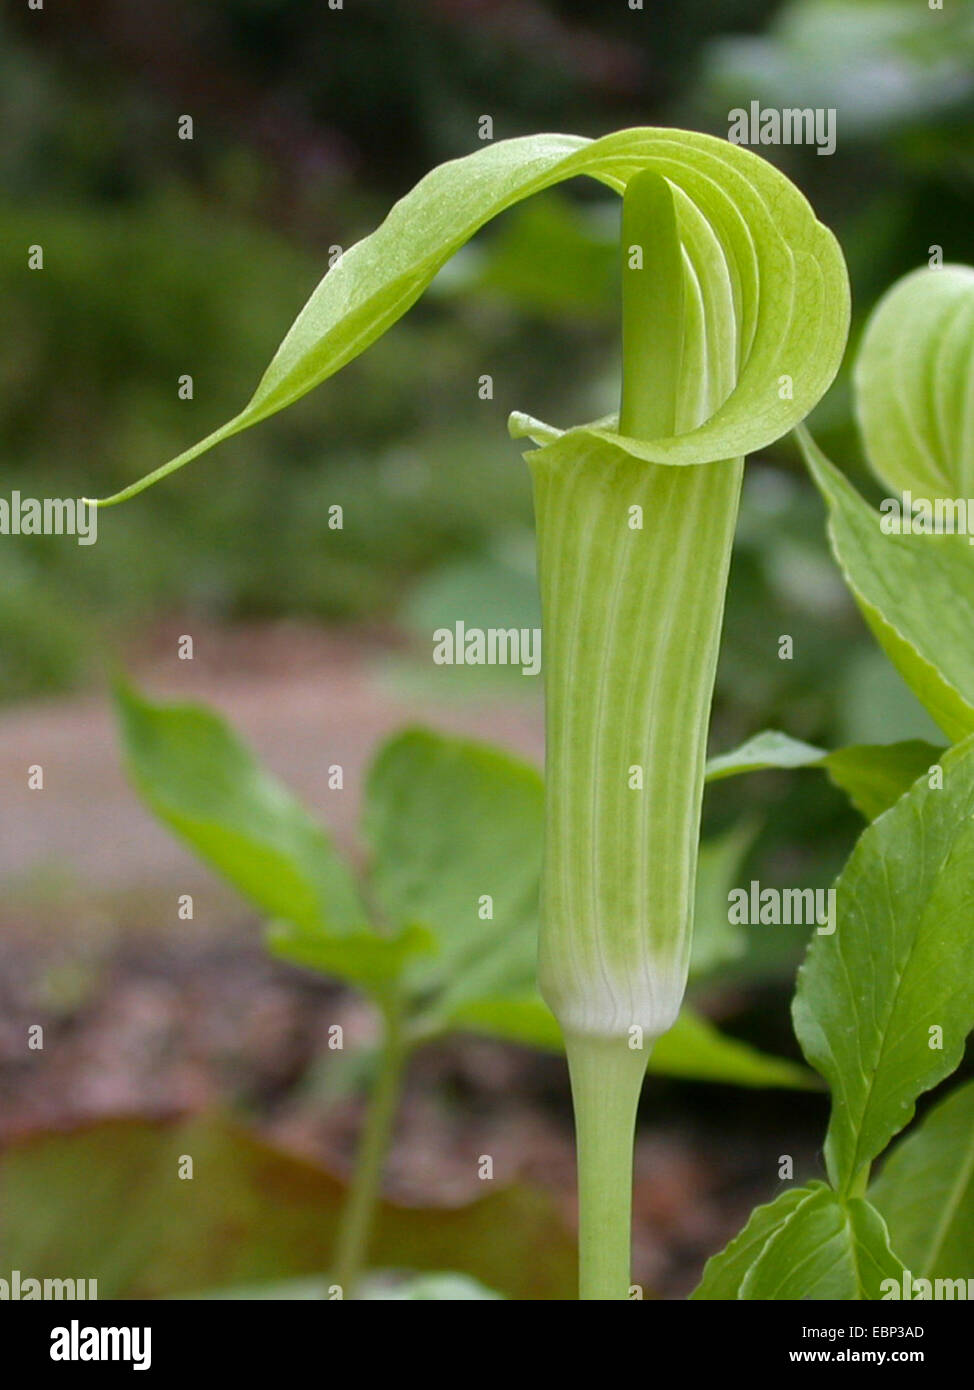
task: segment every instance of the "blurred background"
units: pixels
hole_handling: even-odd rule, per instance
[[[83,1160],[103,1173],[106,1237],[75,1260],[113,1257],[105,1291],[185,1292],[227,1279],[224,1267],[193,1263],[203,1230],[266,1248],[231,1268],[289,1277],[321,1266],[302,1203],[333,1208],[360,1114],[360,1074],[322,1062],[325,1023],[341,1016],[368,1056],[369,1011],[330,986],[265,960],[254,920],[150,821],[122,780],[105,674],[119,662],[152,694],[190,694],[219,706],[354,853],[358,778],[379,738],[410,719],[484,735],[541,760],[540,686],[516,674],[431,665],[431,630],[444,624],[519,626],[537,622],[529,478],[504,422],[515,407],[568,426],[617,404],[617,204],[589,183],[562,187],[504,215],[454,260],[407,318],[336,381],[121,509],[101,514],[96,546],[21,536],[0,542],[0,877],[0,1137],[38,1146],[0,1176],[0,1196],[38,1214],[17,1249],[70,1237],[70,1172]],[[940,247],[945,260],[970,260],[974,205],[974,30],[963,4],[933,11],[919,0],[653,0],[634,11],[622,0],[348,0],[340,11],[317,0],[81,1],[0,18],[0,271],[5,329],[0,342],[4,495],[104,496],[159,464],[238,411],[337,246],[349,247],[433,164],[478,148],[478,120],[489,114],[495,139],[552,129],[594,136],[632,124],[677,124],[726,136],[730,108],[747,105],[836,107],[837,151],[765,147],[838,235],[851,268],[857,333],[880,292]],[[718,679],[713,752],[768,726],[825,746],[937,735],[867,635],[825,546],[822,507],[787,440],[749,464]],[[651,1297],[684,1297],[703,1264],[774,1185],[781,1146],[814,1172],[825,1110],[820,1098],[650,1081],[637,1158],[637,1272]],[[566,1078],[559,1060],[482,1042],[458,1041],[430,1050],[411,1073],[388,1189],[400,1202],[465,1208],[480,1192],[470,1154],[497,1153],[506,1180],[537,1196],[570,1282],[571,1131]],[[810,772],[736,779],[707,794],[706,833],[740,823],[753,828],[738,880],[824,886],[841,865],[862,824],[824,777]],[[154,1124],[188,1114],[221,1152],[233,1206],[194,1213],[191,1233],[167,1263],[116,1226],[130,1174],[152,1164]],[[780,928],[753,933],[746,952],[698,987],[698,1003],[730,1033],[783,1056],[797,1056],[786,1012],[802,934]],[[820,443],[870,497],[878,495],[864,470],[843,375],[811,421]],[[281,1231],[255,1215],[254,1186],[276,1181]],[[401,1262],[442,1266],[420,1247],[428,1222],[402,1234]],[[174,921],[174,880],[202,904],[193,923]],[[45,1053],[24,1062],[24,1026],[47,1026]],[[348,793],[328,798],[325,769],[344,763]],[[44,794],[26,791],[26,765],[45,766]],[[43,272],[27,270],[27,247],[43,245]],[[176,655],[184,634],[195,638],[192,663]],[[333,504],[344,507],[344,531],[328,529]],[[777,659],[782,634],[794,638],[793,660]],[[193,117],[193,140],[177,138],[180,116]],[[531,1262],[530,1247],[497,1258]]]

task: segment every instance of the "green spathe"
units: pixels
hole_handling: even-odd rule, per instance
[[[593,140],[563,134],[542,134],[494,143],[433,170],[394,206],[380,228],[349,249],[327,273],[295,321],[243,411],[197,444],[108,501],[130,497],[223,441],[293,403],[360,354],[412,306],[448,259],[491,219],[524,198],[578,175],[590,176],[621,194],[636,173],[651,169],[665,178],[674,192],[680,224],[682,252],[693,288],[687,315],[696,326],[687,339],[698,363],[705,354],[711,371],[720,363],[714,412],[697,427],[678,434],[623,443],[647,460],[678,465],[743,455],[773,442],[807,414],[831,383],[844,351],[849,319],[849,290],[842,254],[832,234],[816,220],[805,198],[785,176],[753,152],[701,133],[662,128],[634,128]],[[780,376],[792,379],[792,393],[781,392]]]
[[[902,278],[882,297],[869,318],[856,361],[854,375],[856,409],[868,461],[879,481],[899,492],[912,492],[923,499],[946,501],[974,496],[974,377],[970,371],[974,345],[974,268],[950,263],[936,268],[925,267]]]
[[[682,1003],[690,952],[693,893],[710,703],[742,467],[740,461],[678,470],[620,457],[606,459],[597,441],[581,438],[554,460],[530,456],[534,480],[546,663],[546,808],[540,973],[542,993],[567,1033],[622,1038],[636,1027],[650,1044],[673,1024]],[[644,529],[630,530],[626,512],[634,503],[644,509]]]
[[[703,227],[688,216],[682,191],[654,168],[633,176],[624,194],[622,227],[623,373],[620,420],[559,432],[521,415],[512,419],[512,434],[532,437],[541,447],[525,456],[532,467],[546,654],[546,823],[539,978],[544,995],[567,1035],[625,1039],[634,1029],[649,1045],[676,1020],[685,988],[692,930],[692,902],[710,705],[743,466],[733,431],[711,442],[714,452],[687,468],[666,467],[660,441],[689,441],[716,422],[748,374],[749,311],[761,309],[736,298],[741,287],[720,274],[730,266],[720,224]],[[780,400],[787,350],[777,372],[768,360],[764,395]],[[846,309],[844,271],[839,268],[835,310],[842,317]],[[695,258],[711,272],[700,278]]]
[[[637,1057],[674,1024],[681,1006],[690,958],[696,861],[709,715],[743,464],[730,445],[687,469],[660,466],[657,440],[695,434],[735,393],[742,349],[731,320],[708,314],[686,253],[678,195],[663,176],[652,170],[635,175],[625,191],[622,222],[623,382],[618,428],[590,427],[560,434],[518,417],[511,432],[532,436],[541,447],[527,456],[533,475],[546,661],[546,822],[539,969],[540,989],[564,1031],[572,1083],[579,1171],[580,1297],[585,1300],[627,1298],[633,1127],[643,1071]]]

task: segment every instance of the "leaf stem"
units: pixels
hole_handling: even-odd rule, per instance
[[[365,1123],[359,1142],[350,1191],[341,1218],[333,1264],[333,1279],[342,1289],[345,1300],[353,1296],[366,1263],[376,1209],[381,1195],[382,1174],[401,1094],[402,1077],[409,1049],[403,1027],[402,1007],[397,997],[388,997],[381,1001],[383,1032],[380,1070],[369,1099]]]
[[[629,1298],[633,1143],[636,1111],[647,1060],[646,1050],[630,1049],[627,1039],[579,1035],[565,1036],[575,1115],[578,1180],[579,1237],[579,1299],[584,1300],[625,1300]]]

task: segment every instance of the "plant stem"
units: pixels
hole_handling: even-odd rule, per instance
[[[621,1300],[629,1297],[633,1142],[636,1111],[647,1059],[646,1050],[629,1048],[627,1040],[575,1035],[566,1039],[575,1117],[578,1178],[579,1234],[579,1299],[584,1300]]]
[[[365,1123],[359,1142],[351,1187],[343,1212],[337,1238],[333,1269],[334,1282],[341,1286],[345,1300],[352,1297],[366,1263],[375,1212],[381,1193],[381,1179],[401,1092],[401,1084],[408,1046],[402,1024],[402,1011],[398,999],[390,998],[382,1002],[383,1034],[380,1070],[369,1099]]]

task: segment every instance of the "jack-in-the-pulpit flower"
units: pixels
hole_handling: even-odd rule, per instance
[[[850,315],[847,276],[839,247],[792,183],[757,155],[712,137],[675,130],[636,128],[593,141],[558,134],[496,143],[433,171],[393,208],[378,230],[345,253],[300,314],[243,412],[193,448],[109,501],[120,500],[300,397],[362,352],[413,304],[445,261],[489,219],[524,197],[575,175],[589,174],[622,195],[623,367],[620,416],[561,432],[518,414],[511,432],[540,446],[528,454],[534,482],[544,640],[547,775],[540,983],[567,1041],[578,1132],[583,1298],[627,1297],[633,1119],[649,1048],[677,1018],[686,982],[706,740],[727,577],[745,454],[770,444],[802,420],[832,382],[843,353]]]
[[[855,405],[867,459],[880,483],[924,500],[974,497],[974,380],[971,375],[971,344],[974,337],[974,268],[960,263],[921,268],[902,278],[882,296],[866,323],[855,366]]]

